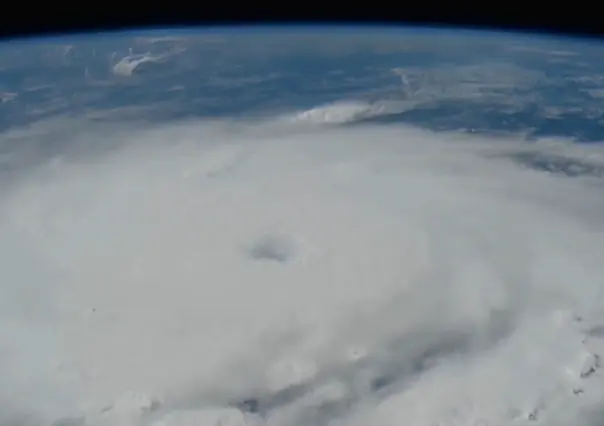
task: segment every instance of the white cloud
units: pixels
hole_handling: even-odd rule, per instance
[[[54,137],[63,139],[62,155],[50,163],[41,155],[2,189],[1,210],[0,367],[4,393],[0,393],[0,404],[18,408],[13,416],[30,415],[32,424],[69,423],[141,425],[214,424],[223,417],[228,424],[319,425],[338,418],[346,425],[522,424],[530,415],[547,422],[578,416],[604,398],[601,367],[582,378],[581,373],[604,354],[602,339],[594,332],[603,322],[604,230],[602,187],[586,179],[570,179],[517,165],[508,154],[527,147],[520,141],[427,132],[396,125],[347,128],[267,120],[263,122],[203,122],[127,128],[106,123],[89,127],[53,126]],[[567,142],[534,144],[531,149],[599,161],[600,148],[576,148]],[[36,145],[46,136],[43,128],[19,134],[19,143]],[[0,425],[13,425],[13,421],[3,412]],[[97,149],[103,141],[111,141],[112,150]],[[237,406],[259,413],[240,413]]]
[[[17,93],[7,92],[0,92],[0,103],[7,103],[13,100],[17,97]]]

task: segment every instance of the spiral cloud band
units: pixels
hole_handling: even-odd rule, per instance
[[[2,135],[4,147],[19,141],[19,158],[8,158],[2,189],[0,319],[0,425],[273,425],[421,425],[596,424],[604,391],[600,357],[604,355],[604,203],[602,179],[604,156],[599,144],[581,146],[562,140],[521,141],[521,137],[436,133],[396,124],[380,125],[327,120],[309,112],[287,117],[145,125],[138,123],[47,123]],[[34,148],[47,144],[52,134],[53,153]]]

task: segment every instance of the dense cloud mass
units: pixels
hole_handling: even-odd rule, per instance
[[[0,425],[137,425],[261,425],[274,426],[381,425],[546,425],[602,424],[597,409],[604,397],[600,357],[604,355],[604,203],[602,180],[604,156],[600,145],[578,146],[569,141],[534,141],[431,132],[394,124],[349,126],[267,117],[253,121],[195,121],[151,126],[138,123],[44,123],[0,136],[4,153],[18,141],[14,156],[5,155],[1,190],[0,265],[3,275],[0,287]],[[39,146],[54,147],[41,154]]]

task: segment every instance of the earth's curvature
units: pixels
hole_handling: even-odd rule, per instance
[[[604,41],[433,28],[260,28],[167,30],[3,41],[0,50],[0,426],[170,426],[193,425],[266,426],[602,425],[604,421],[604,96]]]

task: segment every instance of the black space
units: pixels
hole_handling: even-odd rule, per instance
[[[58,35],[77,32],[97,32],[118,30],[181,26],[297,25],[319,24],[338,25],[448,26],[471,28],[545,33],[583,37],[604,37],[604,25],[593,5],[585,7],[574,1],[572,8],[566,3],[531,4],[524,2],[453,2],[393,2],[382,0],[370,2],[348,2],[344,4],[316,2],[259,2],[235,4],[228,2],[174,2],[116,3],[112,2],[44,3],[39,6],[16,2],[6,6],[0,17],[0,38],[26,37],[48,35]]]

